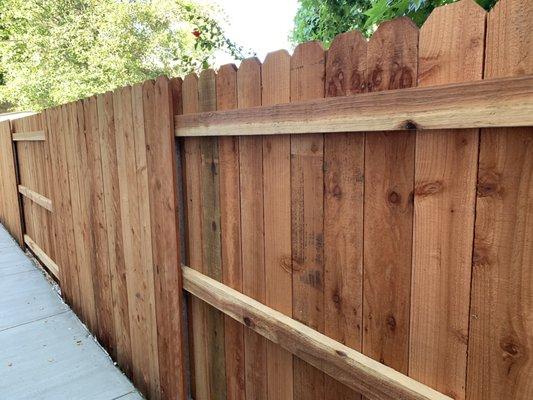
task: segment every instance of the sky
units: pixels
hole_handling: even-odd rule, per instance
[[[216,3],[226,12],[228,23],[225,28],[228,37],[238,44],[255,52],[258,58],[262,61],[268,52],[283,49],[292,50],[288,37],[293,25],[293,21],[297,6],[297,0],[200,0],[201,3]],[[220,52],[216,57],[216,67],[234,61],[230,56]]]

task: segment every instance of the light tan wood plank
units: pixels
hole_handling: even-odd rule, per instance
[[[533,77],[529,76],[457,84],[386,91],[381,93],[369,93],[352,96],[331,98],[288,105],[279,105],[241,110],[196,114],[188,116],[176,116],[175,127],[177,136],[208,136],[245,135],[302,134],[312,132],[320,133],[420,129],[453,129],[458,128],[531,126],[533,122]]]
[[[24,242],[36,256],[54,276],[57,280],[59,278],[60,272],[58,265],[27,235],[24,235]]]
[[[21,132],[13,133],[12,138],[13,141],[45,141],[45,134],[44,130],[37,130],[39,131],[25,132]]]
[[[21,194],[47,210],[52,212],[53,210],[52,204],[52,200],[24,186],[20,185],[18,185],[18,190]]]
[[[373,400],[395,400],[399,399],[412,400],[450,400],[452,399],[344,345],[289,317],[186,266],[182,266],[184,289],[228,315],[273,342],[278,344],[305,361]]]

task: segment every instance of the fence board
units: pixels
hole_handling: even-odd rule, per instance
[[[278,105],[221,112],[202,113],[191,115],[176,116],[176,135],[182,137],[205,136],[232,136],[237,132],[241,135],[266,135],[320,133],[385,131],[452,129],[490,127],[516,127],[533,125],[533,76],[527,75],[521,77],[507,78],[403,89],[377,93],[363,93],[359,95],[304,101],[286,105]]]
[[[533,350],[533,236],[533,128],[481,129],[473,267],[468,358],[467,398],[474,400],[518,399],[525,400],[533,397],[533,359],[528,356]],[[530,1],[518,0],[501,0],[488,15],[485,63],[485,79],[533,74],[533,6]]]
[[[364,285],[364,314],[363,353],[403,373],[408,373],[409,357],[410,294],[411,290],[414,168],[415,134],[405,132],[374,132],[366,134],[365,161],[365,176]],[[408,18],[399,18],[381,24],[370,40],[368,46],[367,64],[368,72],[368,90],[373,92],[416,86],[418,57],[418,29]]]
[[[181,274],[179,268],[181,262],[179,242],[178,201],[175,139],[173,133],[173,100],[169,79],[163,77],[156,79],[153,97],[148,96],[152,92],[143,88],[145,122],[149,117],[152,122],[146,129],[147,169],[149,176],[150,200],[152,231],[152,241],[156,290],[156,304],[158,340],[159,368],[161,380],[161,398],[166,399],[186,398],[185,385],[183,329],[181,310],[183,311]],[[151,81],[148,86],[151,90]]]
[[[202,220],[202,251],[204,270],[207,275],[222,282],[221,248],[220,225],[219,161],[218,138],[201,138],[200,146],[201,169],[200,173]],[[207,346],[207,363],[211,392],[210,399],[226,399],[226,379],[224,337],[224,315],[219,311],[209,307],[206,312]],[[199,111],[216,111],[216,76],[214,70],[203,70],[198,79],[198,97]]]
[[[113,320],[115,348],[111,353],[115,356],[117,361],[126,375],[132,376],[131,344],[126,276],[122,232],[120,201],[120,190],[117,159],[116,138],[113,102],[113,94],[110,92],[97,96],[98,129],[103,190],[105,219],[105,228],[107,235],[107,250],[113,302]]]
[[[188,267],[182,266],[184,281],[184,289],[224,312],[228,315],[299,357],[336,378],[353,389],[362,392],[372,400],[451,400],[451,397],[446,396],[342,344],[291,318]]]
[[[157,335],[151,323],[155,323],[153,276],[148,264],[151,260],[151,245],[145,241],[150,228],[149,213],[143,204],[148,202],[148,194],[140,188],[147,183],[147,177],[142,171],[146,171],[146,160],[141,151],[144,146],[144,119],[139,120],[139,112],[142,116],[142,93],[140,87],[127,87],[114,94],[114,102],[117,156],[121,201],[122,228],[128,299],[133,375],[134,383],[145,393],[149,393],[152,398],[159,398],[159,379],[157,367]],[[136,119],[134,124],[134,114]]]
[[[64,201],[70,197],[69,191],[68,182],[61,187],[56,183],[63,179],[60,173],[60,161],[58,155],[59,140],[56,136],[61,119],[61,112],[60,107],[57,107],[43,111],[43,119],[48,141],[47,146],[49,154],[50,164],[50,187],[51,203],[55,205],[55,210],[51,219],[54,226],[55,256],[55,261],[60,272],[59,280],[62,288],[61,292],[64,299],[70,306],[74,308],[73,289],[75,287],[73,280],[77,281],[77,276],[73,274],[73,270],[67,262],[68,256],[66,245],[66,236],[65,232],[67,228],[65,221],[64,205]]]
[[[218,139],[219,155],[220,183],[221,240],[221,254],[223,282],[242,293],[241,233],[239,157],[239,137],[221,137]],[[226,316],[224,322],[227,393],[228,400],[240,400],[245,398],[244,330],[241,324]],[[237,107],[237,68],[232,64],[222,66],[219,70],[216,81],[217,103],[217,110],[229,110]]]
[[[243,275],[243,292],[259,301],[265,302],[265,277],[263,232],[264,228],[263,173],[262,156],[262,137],[239,137],[239,149],[241,204],[241,240]],[[245,330],[244,334],[245,348],[245,372],[246,398],[267,399],[266,339],[251,330]],[[261,64],[256,58],[250,58],[242,62],[237,73],[237,85],[238,107],[243,108],[261,105]]]
[[[42,130],[38,130],[40,131],[24,132],[15,133],[12,135],[13,141],[45,141],[45,132]]]
[[[320,332],[324,332],[324,300],[323,223],[323,167],[324,143],[322,133],[291,137],[291,199],[293,294],[293,317]],[[325,52],[319,42],[310,42],[298,45],[291,58],[291,102],[324,97],[325,62]],[[294,399],[324,399],[324,374],[310,365],[295,357],[294,362]]]
[[[83,159],[84,157],[86,162],[86,149],[84,137],[83,114],[79,113],[82,118],[78,118],[78,103],[68,103],[65,109],[67,119],[65,148],[72,210],[71,211],[77,263],[77,269],[80,293],[80,303],[82,318],[92,332],[97,332],[97,323],[92,271],[90,258],[91,238],[88,229],[88,205],[86,201],[85,176],[87,169]]]
[[[456,399],[465,399],[466,364],[473,230],[475,206],[475,185],[478,150],[478,129],[465,130],[419,131],[417,135],[415,165],[415,203],[412,289],[411,306],[410,376]],[[471,0],[462,1],[435,9],[420,30],[418,86],[423,86],[481,79],[482,75],[485,11]]]
[[[58,219],[57,224],[62,226],[59,237],[59,245],[61,256],[59,267],[63,276],[69,275],[69,281],[64,282],[65,294],[65,298],[76,313],[83,318],[84,310],[82,306],[82,298],[80,286],[79,262],[77,257],[76,242],[74,231],[72,192],[71,186],[67,153],[67,139],[70,134],[70,128],[68,122],[68,105],[64,105],[57,108],[57,117],[49,119],[49,124],[48,134],[52,141],[50,146],[54,176],[54,194],[53,201],[58,198],[61,200],[56,200],[56,205],[60,207],[60,213],[56,216]]]
[[[103,345],[110,353],[115,355],[115,332],[113,314],[113,301],[109,263],[105,212],[102,164],[98,128],[97,100],[94,96],[83,101],[83,106],[86,130],[85,134],[87,151],[87,168],[86,172],[89,188],[89,197],[88,201],[89,209],[89,225],[94,247],[93,253],[94,261],[93,267],[95,283],[95,302],[98,308],[97,316],[98,322],[98,329],[97,336]]]
[[[363,133],[339,133],[324,136],[324,145],[325,170],[324,179],[324,236],[325,334],[334,339],[356,350],[361,350],[362,339],[363,249],[363,222],[364,162],[365,138]],[[326,67],[326,97],[344,96],[363,92],[366,84],[366,63],[367,43],[359,31],[350,31],[336,36],[328,51]],[[360,399],[361,396],[329,376],[325,376],[326,399]]]
[[[22,247],[23,243],[23,233],[21,211],[21,207],[17,191],[17,172],[15,159],[14,148],[11,138],[11,126],[9,121],[2,121],[0,124],[0,186],[2,193],[0,201],[0,221],[17,241]]]
[[[292,317],[291,222],[290,161],[290,135],[276,137],[268,136],[263,137],[263,172],[264,218],[265,284],[265,304],[287,315]],[[262,106],[290,102],[290,55],[284,50],[267,54],[262,69]],[[267,341],[267,377],[268,399],[273,400],[293,400],[293,362],[291,354],[279,346]],[[281,386],[278,382],[285,382]]]
[[[196,138],[184,139],[183,146],[184,151],[183,164],[183,173],[185,184],[184,192],[185,202],[187,254],[186,261],[191,267],[201,272],[204,271],[201,245],[202,241],[201,177],[200,139]],[[192,369],[192,386],[193,396],[199,400],[205,400],[210,398],[210,386],[207,359],[207,332],[205,326],[205,317],[207,310],[207,306],[196,298],[191,298],[191,313],[192,327],[191,342],[193,358]],[[184,78],[182,89],[183,114],[198,112],[198,79],[196,75],[192,74]]]

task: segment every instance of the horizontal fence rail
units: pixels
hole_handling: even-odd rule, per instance
[[[13,133],[13,141],[45,141],[45,132],[41,130],[39,131],[25,132]]]
[[[19,185],[18,188],[19,193],[28,198],[37,204],[51,212],[53,211],[52,202],[52,201],[45,196],[42,195],[22,185]]]
[[[60,270],[58,265],[40,248],[34,240],[27,235],[24,235],[24,242],[28,247],[35,255],[47,268],[54,276],[58,280],[60,276]]]
[[[176,136],[217,136],[321,133],[429,129],[442,129],[527,126],[533,125],[533,75],[514,78],[507,78],[438,86],[420,87],[321,99],[310,101],[225,111],[188,114],[176,116],[175,121]]]
[[[440,393],[376,361],[281,313],[187,266],[182,266],[184,289],[274,343],[279,345],[310,364],[372,400],[451,400],[451,398]]]

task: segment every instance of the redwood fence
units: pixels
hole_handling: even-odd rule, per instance
[[[383,23],[368,42],[357,31],[338,35],[326,52],[319,42],[301,43],[290,56],[285,50],[270,53],[263,63],[254,59],[178,79],[161,78],[57,107],[16,121],[0,123],[0,220],[21,243],[25,243],[59,280],[63,296],[142,392],[153,399],[322,399],[419,399],[524,400],[533,398],[533,44],[533,5],[530,0],[501,0],[489,14],[470,0],[437,8],[420,30],[406,17]]]

